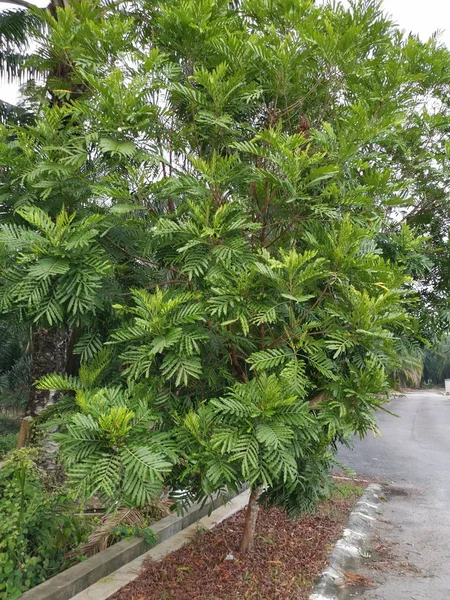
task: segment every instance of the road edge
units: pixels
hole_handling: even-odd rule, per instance
[[[319,577],[308,600],[337,600],[342,597],[345,589],[345,571],[354,571],[359,563],[365,555],[365,551],[374,532],[374,527],[381,507],[383,486],[377,484],[369,484],[365,490],[350,514],[348,524],[341,539],[339,539],[331,553],[328,566]]]

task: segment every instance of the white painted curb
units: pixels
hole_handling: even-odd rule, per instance
[[[308,600],[337,600],[342,593],[342,587],[345,582],[344,572],[362,553],[367,546],[372,535],[377,516],[380,511],[382,485],[372,484],[366,488],[350,515],[348,525],[344,532],[343,537],[337,542],[330,556],[329,565],[322,573],[317,581],[313,592]]]

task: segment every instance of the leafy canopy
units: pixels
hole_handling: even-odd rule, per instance
[[[96,492],[132,504],[144,503],[164,485],[198,498],[248,481],[253,487],[266,486],[265,498],[293,513],[311,506],[324,487],[336,442],[354,433],[361,435],[376,428],[373,411],[382,405],[390,373],[403,362],[401,349],[420,340],[414,286],[432,270],[433,257],[423,257],[426,240],[395,220],[400,209],[418,210],[428,189],[425,177],[421,196],[416,194],[410,176],[424,164],[443,165],[416,126],[426,121],[430,97],[441,101],[448,77],[449,53],[434,40],[426,43],[402,35],[374,1],[319,6],[309,0],[246,0],[232,5],[224,0],[174,0],[110,7],[78,1],[48,17],[48,35],[34,57],[35,68],[52,73],[44,88],[37,85],[29,99],[36,108],[36,123],[2,127],[0,137],[2,161],[1,203],[2,309],[45,327],[75,327],[84,370],[105,342],[114,368],[90,385],[60,375],[41,381],[40,386],[74,393],[61,435],[61,452],[72,481],[85,496]],[[444,101],[435,110],[449,122]]]

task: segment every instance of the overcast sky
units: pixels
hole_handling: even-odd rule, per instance
[[[450,48],[450,0],[384,0],[384,6],[387,12],[391,14],[400,27],[408,32],[418,33],[423,41],[427,39],[435,32],[439,30],[442,34],[441,38]],[[9,85],[0,80],[0,98],[13,103],[17,97],[17,86]],[[46,6],[49,0],[36,0],[36,4],[40,6]],[[8,7],[2,3],[2,7]]]

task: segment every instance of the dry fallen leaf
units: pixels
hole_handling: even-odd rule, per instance
[[[367,577],[346,571],[343,571],[344,575],[346,579],[346,584],[352,586],[370,586],[374,584],[374,581]]]

